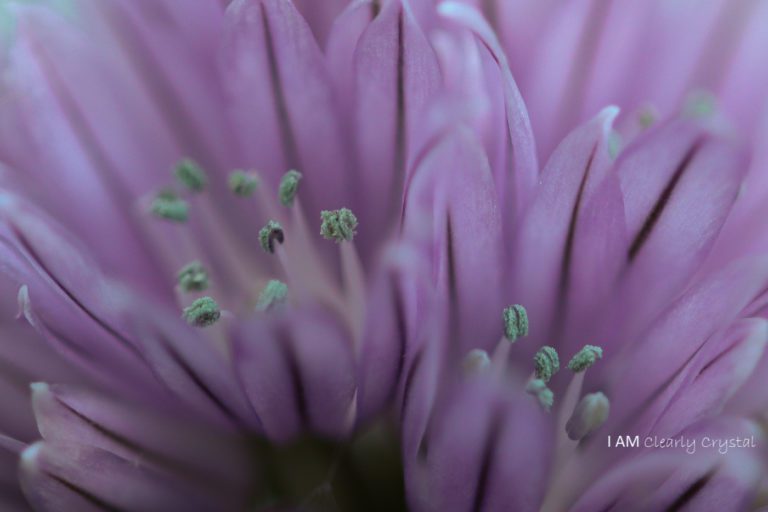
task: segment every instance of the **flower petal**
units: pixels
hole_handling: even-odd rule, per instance
[[[608,171],[611,162],[608,151],[608,139],[613,120],[618,113],[617,108],[607,108],[594,119],[569,135],[553,154],[542,173],[540,187],[530,207],[520,223],[514,247],[514,263],[509,287],[514,295],[511,300],[526,306],[532,327],[533,347],[549,342],[563,326],[572,278],[575,249],[592,249],[578,240],[588,221],[595,222],[595,211],[585,220],[584,210]],[[604,219],[615,224],[615,208]],[[589,226],[589,237],[594,238],[593,226]],[[608,232],[597,235],[607,236]]]
[[[286,441],[305,431],[335,438],[344,437],[352,426],[354,419],[355,368],[350,337],[324,310],[296,310],[269,323],[262,320],[255,320],[238,325],[233,333],[236,370],[251,404],[260,418],[266,435],[276,441]]]
[[[215,510],[215,504],[201,495],[194,487],[181,485],[168,475],[154,471],[104,450],[81,445],[53,443],[39,441],[26,449],[21,455],[20,468],[20,480],[25,495],[35,509],[56,512],[79,510],[85,511],[110,509],[137,510],[171,510],[180,509],[200,511]]]
[[[486,75],[490,75],[486,80],[486,85],[490,90],[487,94],[494,98],[494,88],[498,86],[501,90],[501,102],[504,106],[503,110],[494,105],[490,107],[489,116],[502,110],[501,127],[493,124],[489,130],[492,134],[502,134],[503,138],[487,149],[499,193],[499,202],[502,206],[504,219],[509,221],[524,210],[531,198],[538,176],[538,165],[534,138],[526,105],[509,68],[506,56],[492,28],[476,10],[456,1],[445,1],[440,4],[438,10],[441,15],[470,30],[478,40],[478,48]],[[500,149],[503,157],[496,156]]]
[[[258,169],[275,190],[283,173],[294,168],[304,175],[300,197],[310,213],[333,206],[340,206],[343,199],[349,197],[343,184],[348,183],[347,154],[338,122],[338,114],[324,60],[308,27],[291,2],[284,0],[237,0],[228,7],[224,51],[224,74],[230,97],[236,107],[233,114],[237,128],[237,136],[244,150],[246,160],[241,164]]]
[[[426,458],[424,465],[427,499],[431,510],[456,511],[488,510],[497,511],[507,510],[538,511],[544,493],[549,463],[549,431],[545,414],[535,402],[521,393],[514,395],[509,390],[482,379],[465,384],[451,400],[446,409],[432,422],[432,431],[427,439]]]
[[[428,267],[424,257],[415,250],[403,247],[396,247],[387,255],[385,264],[374,280],[367,303],[366,322],[360,351],[358,396],[358,419],[367,419],[394,400],[398,386],[405,375],[406,361],[416,348],[417,340],[430,325],[430,301],[427,296],[430,285],[427,281]]]
[[[717,339],[711,339],[681,373],[686,374],[684,382],[667,405],[665,410],[654,426],[654,431],[662,435],[673,435],[700,419],[720,413],[727,402],[751,375],[762,355],[768,338],[768,322],[763,319],[750,319],[738,322],[722,336],[724,341],[716,344]]]
[[[649,321],[679,293],[703,263],[736,199],[747,165],[744,153],[727,141],[712,135],[690,121],[679,120],[660,127],[637,141],[623,152],[616,165],[623,195],[630,242],[627,252],[627,270],[621,299],[616,301],[616,321],[621,323],[623,333],[631,333]]]
[[[486,156],[472,134],[462,129],[456,129],[442,137],[418,165],[407,187],[403,218],[403,232],[405,237],[416,241],[432,258],[432,277],[448,308],[454,349],[459,349],[455,356],[460,357],[472,348],[487,348],[501,337],[503,324],[501,320],[502,305],[499,284],[504,267],[502,227],[496,192]]]
[[[733,321],[763,287],[768,277],[768,267],[764,260],[757,259],[738,262],[693,287],[680,299],[655,323],[641,341],[632,344],[630,338],[621,338],[621,334],[617,332],[617,338],[604,347],[609,354],[613,350],[617,354],[615,358],[611,357],[609,383],[607,388],[612,390],[611,396],[622,396],[621,400],[612,404],[610,416],[606,426],[622,426],[632,412],[665,387],[667,382],[675,376],[712,335]],[[622,345],[626,350],[618,353]]]
[[[428,3],[393,0],[368,5],[376,15],[355,41],[354,51],[335,45],[329,48],[329,60],[334,66],[334,73],[344,73],[339,80],[347,85],[339,91],[347,94],[341,98],[349,118],[349,129],[356,146],[357,171],[349,178],[358,195],[359,209],[365,216],[361,218],[361,225],[370,226],[361,232],[359,238],[362,245],[372,245],[380,236],[381,231],[392,227],[400,208],[409,163],[424,144],[422,127],[426,125],[427,108],[440,86],[440,72],[436,56],[425,32],[423,14]],[[365,9],[364,3],[350,7],[345,19],[362,17]],[[350,28],[337,24],[335,30],[339,32],[354,31],[346,37],[354,40],[358,27],[357,22]],[[381,9],[376,14],[377,4]]]
[[[175,472],[189,481],[225,495],[235,492],[244,492],[242,486],[247,485],[249,470],[241,445],[236,437],[224,432],[210,430],[180,417],[169,417],[120,399],[65,386],[37,383],[32,386],[32,400],[40,433],[47,442],[84,445],[108,451],[135,463]]]

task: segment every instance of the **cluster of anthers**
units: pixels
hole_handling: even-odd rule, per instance
[[[359,223],[356,217],[347,207],[336,210],[322,211],[320,215],[321,224],[320,233],[325,239],[339,243],[353,240]],[[184,223],[189,220],[190,202],[183,195],[170,188],[164,188],[155,195],[149,207],[154,216],[171,222]],[[182,316],[189,324],[198,327],[208,327],[219,321],[222,315],[222,309],[213,297],[206,295],[196,299],[183,309]],[[203,168],[192,159],[184,159],[175,166],[174,175],[186,194],[197,194],[205,191],[209,180]],[[183,266],[177,274],[177,287],[183,293],[200,293],[206,291],[210,286],[209,270],[199,261],[195,260]],[[270,279],[259,294],[255,309],[264,313],[286,303],[288,296],[288,285],[277,279]],[[262,249],[269,254],[277,254],[285,267],[286,263],[279,248],[285,241],[285,230],[279,221],[271,218],[257,234]],[[250,198],[261,189],[262,183],[256,172],[236,170],[229,175],[228,188],[235,197]],[[280,204],[287,208],[293,208],[303,175],[295,170],[290,170],[282,176],[277,194]],[[303,215],[299,211],[296,216]]]
[[[601,347],[593,345],[585,345],[568,361],[567,368],[574,374],[566,390],[560,410],[570,412],[569,418],[563,426],[569,438],[574,441],[579,441],[598,428],[606,421],[610,408],[609,400],[603,392],[588,393],[579,400],[586,370],[603,357],[603,351]],[[513,344],[519,339],[527,336],[529,332],[529,321],[526,309],[517,303],[503,310],[504,334],[490,357],[485,350],[474,349],[464,359],[464,370],[470,374],[477,374],[493,368],[503,368],[509,356]],[[533,357],[534,369],[526,383],[526,391],[537,399],[542,408],[548,412],[552,409],[555,399],[554,393],[548,386],[549,382],[560,370],[560,360],[557,350],[551,346],[542,346]]]

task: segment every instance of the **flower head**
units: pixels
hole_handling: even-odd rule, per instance
[[[0,289],[0,359],[2,374],[12,384],[0,428],[0,446],[14,456],[0,460],[14,480],[3,481],[15,509],[221,510],[322,508],[328,502],[343,510],[642,510],[744,508],[766,474],[757,451],[678,453],[655,446],[619,451],[613,442],[628,437],[761,440],[767,395],[764,387],[768,237],[763,225],[765,156],[759,126],[768,75],[761,72],[767,11],[755,3],[737,7],[583,3],[431,0],[336,1],[270,0],[109,1],[72,0],[63,12],[52,5],[14,6],[0,83]]]

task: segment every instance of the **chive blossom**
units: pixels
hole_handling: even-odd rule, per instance
[[[178,273],[178,284],[182,291],[187,292],[197,292],[202,291],[208,288],[208,275],[207,271],[200,262],[194,261],[184,266]]]
[[[504,330],[504,335],[510,342],[514,342],[521,337],[527,336],[529,331],[529,323],[526,309],[521,305],[517,304],[512,306],[505,308],[503,312]]]
[[[183,318],[191,325],[199,327],[207,327],[212,325],[220,319],[221,315],[221,310],[215,300],[207,296],[196,300],[188,307],[183,310]]]
[[[340,208],[342,209],[329,211],[325,210],[321,212],[321,221],[322,221],[320,233],[325,239],[335,241],[339,243],[343,241],[350,241],[354,238],[358,224],[358,220],[351,210],[344,208]]]
[[[176,222],[186,222],[188,219],[189,207],[186,201],[178,197],[174,192],[166,190],[159,192],[152,202],[150,209],[152,214],[160,218]]]
[[[260,294],[255,308],[260,311],[268,311],[285,303],[287,299],[288,288],[286,284],[278,280],[270,280]]]
[[[230,174],[228,182],[230,190],[235,194],[241,197],[250,197],[258,187],[260,182],[259,177],[254,173],[237,170]]]
[[[535,376],[545,382],[549,382],[552,376],[558,372],[560,368],[559,359],[557,352],[552,346],[544,346],[534,355],[535,371]]]
[[[600,346],[586,345],[576,354],[575,354],[568,364],[568,368],[574,372],[577,373],[584,371],[594,364],[597,360],[602,358],[603,352]]]
[[[279,187],[279,198],[281,203],[285,206],[292,206],[299,187],[300,180],[304,177],[301,173],[295,170],[289,170],[282,178]]]
[[[202,167],[191,159],[184,159],[176,166],[174,172],[177,179],[180,183],[190,190],[196,192],[200,192],[204,190],[207,184],[207,177]]]
[[[282,226],[276,221],[271,220],[259,231],[259,237],[262,248],[269,253],[274,253],[275,248],[274,244],[276,240],[281,245],[284,241],[284,234]]]

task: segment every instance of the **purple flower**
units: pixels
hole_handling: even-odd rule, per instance
[[[19,472],[20,486],[5,477],[9,507],[56,511],[89,510],[572,510],[745,509],[764,477],[758,412],[765,408],[766,283],[765,236],[759,227],[764,156],[758,149],[758,115],[743,105],[765,99],[764,91],[733,95],[761,40],[758,28],[726,27],[759,11],[697,13],[688,37],[677,37],[681,14],[660,4],[610,9],[552,4],[407,0],[310,1],[292,0],[75,0],[62,7],[15,6],[0,88],[0,236],[2,373],[12,385],[4,405],[26,414],[0,423],[3,473]],[[710,30],[714,48],[747,33],[740,56],[701,57],[693,72],[674,65],[698,55]],[[685,47],[659,61],[636,57],[642,48]],[[648,82],[614,75],[638,59]],[[674,439],[698,441],[693,453],[666,449]],[[715,78],[733,64],[732,83],[719,89]],[[729,447],[735,438],[749,440],[750,446]]]

